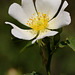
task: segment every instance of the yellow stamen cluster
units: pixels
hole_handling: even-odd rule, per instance
[[[35,16],[35,14],[32,14],[34,15],[30,18],[29,19],[27,22],[27,23],[33,30],[37,31],[41,31],[47,28],[48,24],[49,18],[46,14],[41,13],[41,15],[38,11],[38,16]],[[34,17],[34,18],[33,19],[33,17]]]

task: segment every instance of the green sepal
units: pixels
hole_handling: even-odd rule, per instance
[[[25,47],[20,50],[20,53],[22,53],[25,49],[26,51],[26,47],[27,48],[32,45],[33,45],[32,42],[33,41],[31,41],[27,43]]]
[[[51,50],[56,50],[54,49],[58,48],[60,40],[60,35],[62,32],[62,28],[59,29],[57,29],[53,31],[58,31],[58,34],[54,36],[50,37],[50,46]]]
[[[57,35],[50,37],[50,49],[53,51],[54,50],[58,47],[60,40],[60,34],[58,33]]]
[[[61,28],[57,30],[59,33],[62,33],[63,29],[64,28]]]
[[[45,44],[42,39],[38,39],[40,40],[37,40],[38,45],[42,47],[46,45]]]
[[[60,32],[58,34],[54,36],[54,45],[57,45],[60,41],[60,35],[62,32],[62,28],[61,28],[56,31]]]
[[[54,45],[57,45],[59,43],[60,39],[60,34],[58,32],[58,34],[54,36]]]

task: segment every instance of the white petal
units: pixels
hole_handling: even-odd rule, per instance
[[[32,30],[25,30],[20,28],[13,24],[9,22],[5,22],[6,24],[10,24],[13,28],[11,31],[12,34],[17,38],[26,40],[30,40],[34,38],[34,37],[38,34],[31,29]]]
[[[68,5],[67,1],[64,1],[64,3],[59,13],[56,18],[55,18],[49,22],[49,24],[48,28],[51,29],[57,29],[70,24],[71,22],[71,18],[69,13],[63,10],[68,6]]]
[[[25,25],[30,26],[26,24],[28,19],[26,13],[25,15],[24,11],[20,5],[16,3],[13,3],[9,8],[9,12],[8,12],[10,16],[11,16],[17,20],[21,23]]]
[[[50,19],[52,19],[58,10],[60,6],[61,2],[61,0],[36,0],[36,7],[39,12],[42,12],[47,14],[48,12],[49,14]]]
[[[34,15],[32,14],[36,14],[35,8],[34,7],[33,0],[22,0],[22,7],[24,11],[28,18],[30,18],[30,17]]]
[[[46,29],[44,32],[40,32],[37,38],[32,41],[32,44],[36,42],[36,40],[41,39],[47,37],[56,35],[58,32],[56,31],[51,31]]]

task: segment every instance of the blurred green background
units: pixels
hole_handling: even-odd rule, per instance
[[[8,15],[8,9],[11,4],[15,2],[19,3],[20,5],[21,1],[19,0],[1,0],[0,3],[0,75],[5,75],[7,71],[11,69],[12,68],[17,69],[15,70],[19,70],[23,73],[31,72],[34,71],[42,73],[44,75],[46,75],[46,73],[42,58],[40,54],[40,50],[38,45],[37,44],[33,45],[29,48],[26,49],[23,53],[19,54],[19,51],[25,46],[28,41],[21,40],[17,39],[12,36],[10,31],[12,27],[9,25],[5,25],[4,21],[5,23],[5,21],[9,21],[13,23],[22,28],[24,28],[24,26],[22,25],[17,21]],[[75,54],[74,50],[73,52],[71,48],[67,47],[60,49],[56,52],[54,54],[52,60],[52,65],[51,67],[52,75],[75,75]],[[70,12],[72,20],[71,24],[68,26],[64,27],[63,32],[61,35],[61,40],[65,40],[66,37],[71,36],[75,36],[75,1],[73,0],[67,0],[69,4],[69,6],[65,9]]]

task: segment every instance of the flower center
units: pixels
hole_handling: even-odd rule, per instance
[[[29,19],[27,22],[27,23],[33,30],[38,31],[42,31],[46,29],[48,25],[49,18],[48,15],[41,13],[41,15],[38,11],[38,17],[37,15],[36,17],[34,13],[33,16],[30,18]],[[33,17],[34,15],[34,19]]]

